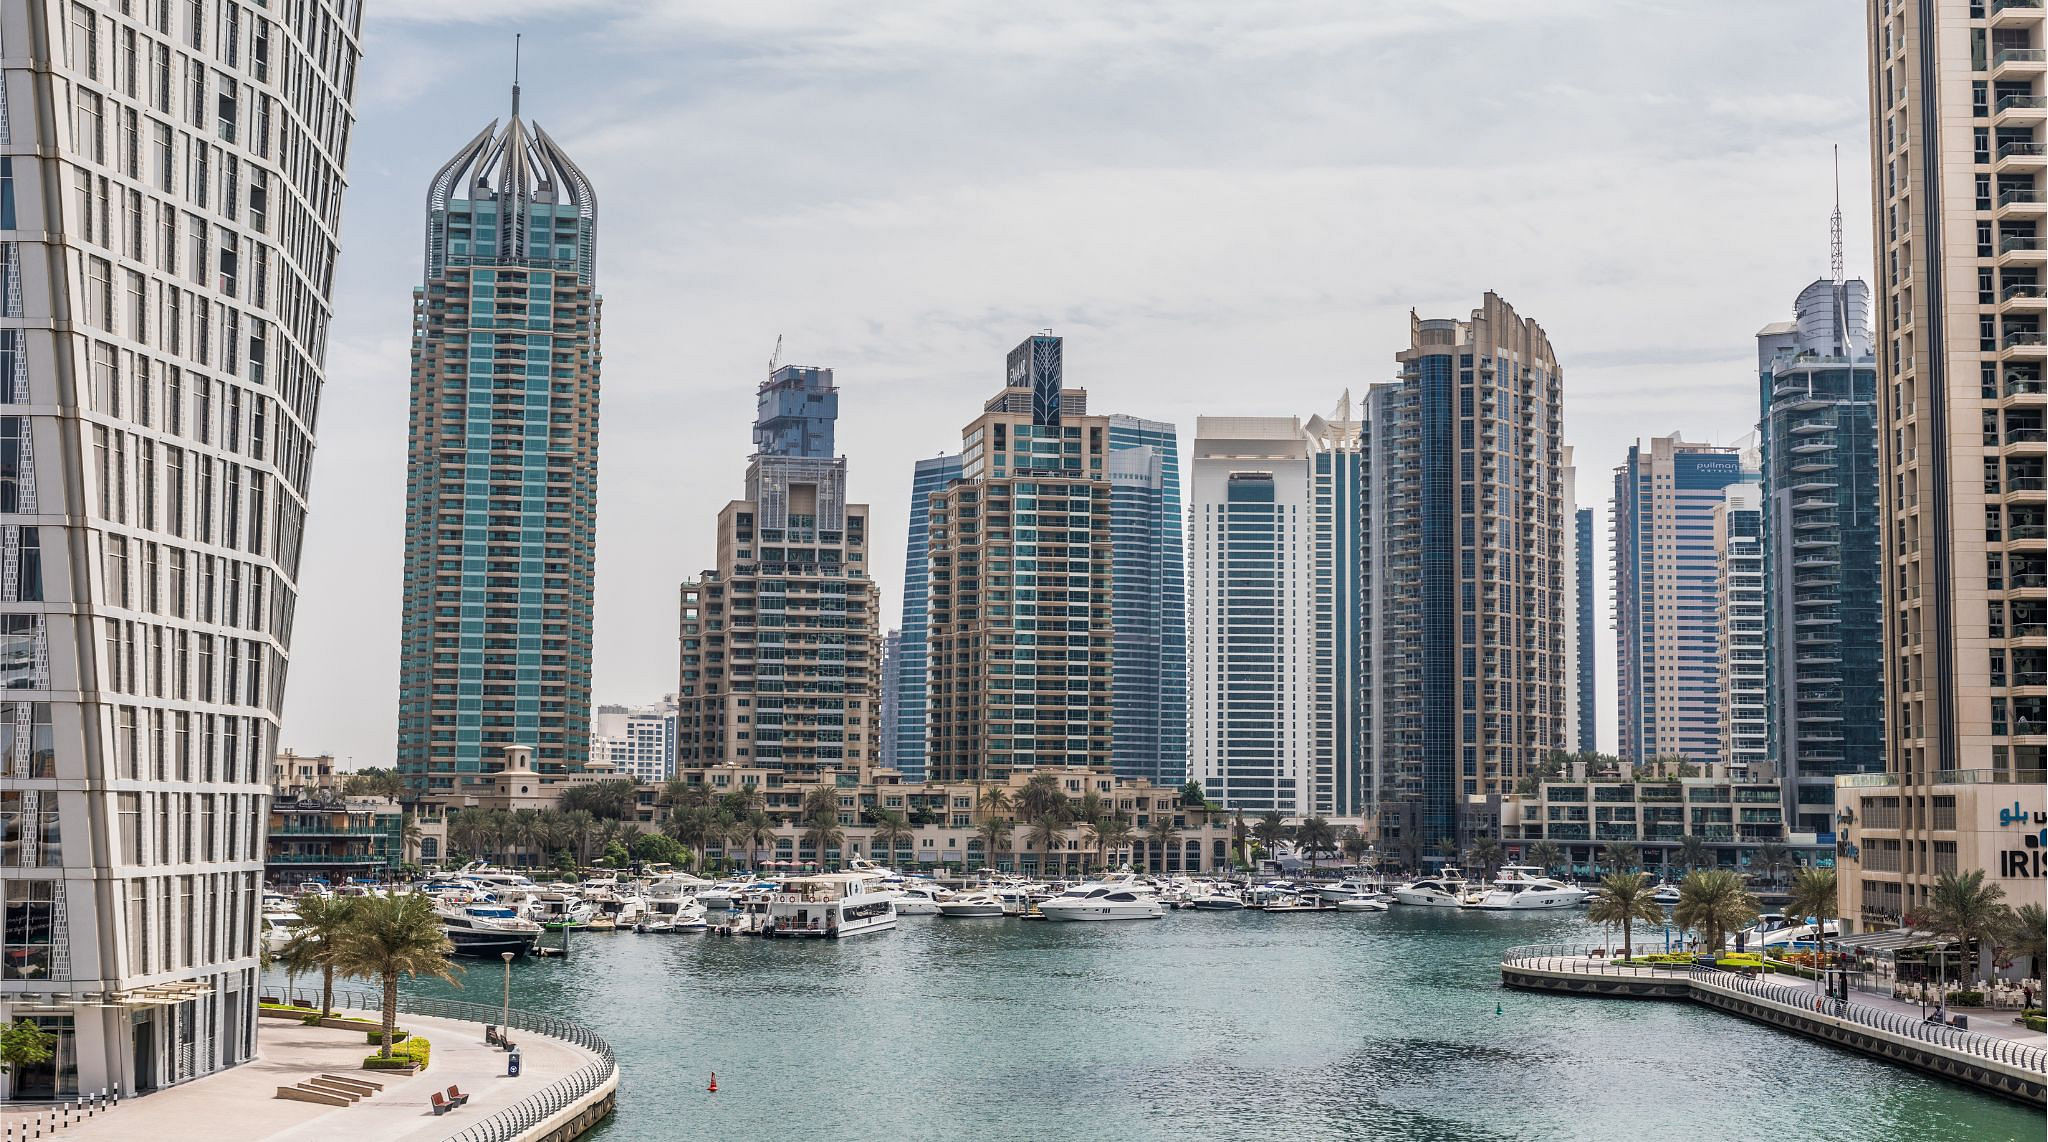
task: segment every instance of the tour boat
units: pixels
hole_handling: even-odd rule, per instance
[[[1087,882],[1077,885],[1058,896],[1039,902],[1038,911],[1049,921],[1091,921],[1160,918],[1165,914],[1165,907],[1152,892],[1132,881]]]
[[[1433,907],[1458,907],[1466,888],[1466,881],[1457,869],[1448,868],[1436,876],[1424,877],[1394,888],[1392,894],[1395,901],[1405,905]]]
[[[812,937],[837,938],[889,929],[897,925],[896,892],[887,887],[882,877],[870,871],[803,876],[785,880],[780,891],[770,894],[763,935],[779,937]]]
[[[436,910],[456,955],[491,957],[506,952],[522,955],[532,951],[543,930],[537,923],[519,916],[513,908],[504,905],[471,903],[457,906],[440,906]]]
[[[992,890],[977,890],[937,902],[934,906],[938,915],[950,918],[999,918],[1009,914],[1002,894]],[[902,903],[899,899],[898,906],[900,911]]]

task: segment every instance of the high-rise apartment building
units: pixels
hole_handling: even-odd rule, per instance
[[[2041,850],[2024,846],[2008,810],[2047,811],[2041,774],[2048,765],[2048,598],[2043,537],[2048,528],[2048,399],[2043,380],[2044,119],[2048,49],[2042,7],[2014,2],[1868,0],[1869,66],[1882,511],[1886,773],[1838,779],[1837,846],[1844,914],[1864,928],[1887,928],[1923,911],[1941,871],[1983,869],[2011,900],[2039,898]]]
[[[1717,724],[1723,759],[1737,781],[1763,776],[1769,764],[1768,703],[1766,656],[1762,489],[1756,483],[1740,482],[1723,488],[1723,500],[1712,510],[1712,540],[1715,552],[1715,626],[1720,664]]]
[[[1578,685],[1575,697],[1575,719],[1574,748],[1579,752],[1597,752],[1597,715],[1595,618],[1596,596],[1594,539],[1595,535],[1594,510],[1590,507],[1576,509],[1573,524],[1575,540],[1573,556],[1577,571],[1574,587],[1577,603],[1571,636],[1579,646],[1576,662]]]
[[[1713,514],[1727,486],[1750,478],[1736,449],[1686,442],[1676,434],[1631,446],[1627,462],[1616,470],[1613,509],[1614,581],[1619,685],[1620,757],[1637,765],[1654,758],[1676,756],[1700,762],[1723,762],[1720,726],[1721,653],[1717,630],[1716,570],[1718,555],[1713,536]]]
[[[922,779],[925,773],[928,732],[930,553],[929,530],[932,497],[961,476],[961,456],[942,455],[915,462],[908,515],[906,557],[900,623],[901,636],[893,670],[897,693],[893,752],[884,755],[886,761],[911,779]]]
[[[520,118],[516,84],[510,119],[480,131],[435,174],[428,189],[424,280],[414,297],[397,766],[416,793],[449,793],[500,764],[506,746],[531,746],[540,772],[578,771],[588,758],[599,416],[599,304],[594,281],[597,202],[590,181],[546,132]]]
[[[1236,810],[1303,816],[1357,816],[1362,786],[1359,700],[1363,594],[1360,554],[1360,432],[1347,415],[1339,422],[1274,417],[1202,417],[1197,424],[1191,491],[1192,623],[1194,774],[1211,797]]]
[[[1045,765],[1110,765],[1112,740],[1113,600],[1109,418],[1087,415],[1087,392],[1064,386],[1062,339],[1048,334],[1030,337],[1008,355],[1005,387],[964,430],[960,477],[930,498],[928,778],[943,781],[1004,781],[1014,771]]]
[[[833,454],[837,396],[831,369],[784,365],[759,387],[755,447],[746,475],[746,499],[730,501],[718,515],[717,566],[681,587],[678,761],[682,766],[729,763],[770,768],[806,781],[822,772],[878,760],[880,655],[878,592],[868,572],[868,507],[846,501],[847,461]]]
[[[1758,335],[1770,711],[1769,756],[1784,781],[1788,827],[1798,832],[1832,832],[1835,777],[1883,770],[1881,527],[1879,498],[1877,373],[1868,331],[1869,291],[1864,282],[1821,279],[1800,292],[1793,321],[1768,325]]]
[[[1187,597],[1177,428],[1171,424],[1119,415],[1109,417],[1113,576],[1112,767],[1119,776],[1171,787],[1187,781],[1188,749]]]
[[[1399,429],[1371,427],[1373,449],[1387,451],[1388,470],[1409,484],[1398,509],[1414,592],[1374,619],[1414,655],[1418,674],[1395,733],[1411,744],[1398,763],[1415,798],[1408,851],[1430,854],[1458,838],[1458,807],[1468,799],[1506,795],[1519,779],[1567,742],[1572,720],[1565,675],[1564,539],[1561,371],[1543,329],[1490,291],[1468,320],[1411,318],[1411,346],[1398,354],[1404,396],[1382,401]]]
[[[901,670],[902,632],[900,628],[891,628],[884,634],[881,667],[878,750],[883,764],[892,765],[898,749],[898,732],[901,713]]]
[[[1573,449],[1567,445],[1561,451],[1560,482],[1560,505],[1562,554],[1559,563],[1563,579],[1561,595],[1563,610],[1566,739],[1569,748],[1578,750],[1578,712],[1581,706],[1583,648],[1578,637],[1581,600],[1580,542],[1576,485],[1576,468]]]
[[[0,1079],[6,1099],[66,1098],[111,1087],[130,1094],[188,1080],[250,1059],[255,1043],[264,818],[284,689],[327,333],[361,29],[355,0],[316,0],[266,8],[199,0],[175,7],[101,4],[5,4],[0,16],[0,432],[0,626],[4,626],[7,698],[1,703],[0,1022],[31,1021],[55,1039],[49,1061],[11,1066]]]
[[[593,764],[608,763],[617,774],[644,783],[660,783],[675,776],[678,711],[676,698],[672,694],[660,703],[646,706],[602,705],[597,707],[592,719],[590,755]]]

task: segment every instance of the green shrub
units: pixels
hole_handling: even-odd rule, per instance
[[[2042,1007],[2030,1007],[2022,1010],[2021,1015],[2027,1017],[2040,1017],[2048,1014]]]
[[[366,1057],[363,1064],[365,1069],[399,1069],[415,1065],[423,1071],[428,1066],[430,1054],[430,1043],[425,1037],[411,1036],[402,1043],[393,1043],[391,1057],[387,1059],[380,1054],[374,1053]]]
[[[1954,992],[1950,998],[1950,1003],[1955,1006],[1968,1007],[1979,1007],[1983,1005],[1984,995],[1982,991],[1971,990]]]
[[[368,1043],[373,1046],[382,1046],[382,1033],[381,1026],[366,1032],[366,1038]],[[394,1028],[392,1040],[395,1049],[397,1045],[409,1039],[409,1032],[401,1028]]]
[[[2038,1032],[2048,1031],[2048,1019],[2038,1014],[2023,1017],[2025,1026],[2030,1030]]]

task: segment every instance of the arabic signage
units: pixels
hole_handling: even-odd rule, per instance
[[[2020,848],[2002,847],[2013,839],[2014,833],[2000,833],[1999,866],[1998,875],[2005,879],[2038,879],[2048,876],[2048,866],[2044,866],[2044,860],[2048,860],[2048,811],[2028,811],[2016,800],[2010,807],[1998,809],[1998,821],[2001,829],[2033,829],[2019,836]]]

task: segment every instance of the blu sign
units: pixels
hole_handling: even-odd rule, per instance
[[[1998,809],[1998,818],[2001,828],[2031,828],[2035,830],[2021,836],[2022,848],[2001,848],[1999,855],[1999,876],[2006,879],[2038,879],[2044,877],[2044,853],[2048,853],[2048,812],[2028,812],[2016,801],[2011,807]],[[2000,834],[2006,839],[2013,834]]]

